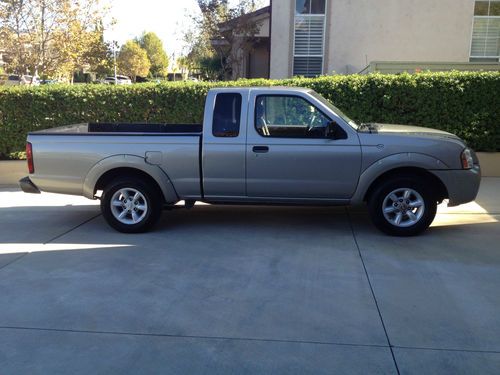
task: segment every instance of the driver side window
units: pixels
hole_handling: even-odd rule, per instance
[[[261,136],[268,137],[297,138],[327,138],[328,125],[331,120],[325,116],[322,112],[306,100],[298,96],[262,95],[257,97],[256,101],[255,118],[255,126],[257,131]]]

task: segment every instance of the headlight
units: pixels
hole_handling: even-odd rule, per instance
[[[471,151],[467,148],[463,150],[463,151],[461,154],[461,158],[462,168],[465,169],[470,169],[472,168],[474,163]]]

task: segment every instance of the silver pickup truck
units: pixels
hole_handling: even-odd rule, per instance
[[[476,155],[457,137],[447,132],[420,127],[378,124],[357,124],[316,92],[302,88],[260,87],[256,88],[227,88],[213,89],[207,94],[203,125],[184,124],[82,124],[29,133],[27,145],[29,176],[20,181],[21,188],[28,193],[50,192],[85,196],[90,199],[100,199],[103,216],[112,227],[121,232],[142,232],[151,228],[158,220],[163,208],[170,208],[182,200],[189,208],[197,201],[218,204],[350,205],[367,203],[372,220],[379,229],[391,235],[415,235],[426,229],[433,221],[438,203],[447,198],[451,207],[474,200],[479,189],[481,174]]]

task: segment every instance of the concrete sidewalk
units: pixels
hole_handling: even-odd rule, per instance
[[[157,231],[140,235],[125,235],[112,231],[101,218],[97,203],[80,198],[48,194],[26,195],[14,189],[0,191],[0,372],[10,374],[263,373],[302,374],[306,373],[397,374],[447,373],[452,374],[497,374],[500,367],[500,199],[500,178],[485,178],[477,202],[455,208],[441,207],[432,228],[419,238],[389,238],[374,229],[364,210],[339,208],[284,208],[196,206],[193,210],[165,212]]]

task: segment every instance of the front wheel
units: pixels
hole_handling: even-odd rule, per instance
[[[370,198],[368,204],[370,214],[373,222],[378,229],[390,235],[401,236],[411,236],[419,234],[429,227],[435,217],[437,208],[437,201],[429,188],[423,182],[411,177],[401,177],[385,181],[376,188]]]
[[[139,179],[129,178],[116,181],[105,187],[101,201],[101,210],[104,217],[110,226],[121,232],[128,233],[138,233],[147,231],[155,225],[161,214],[162,201],[161,200],[161,193],[148,185]]]

